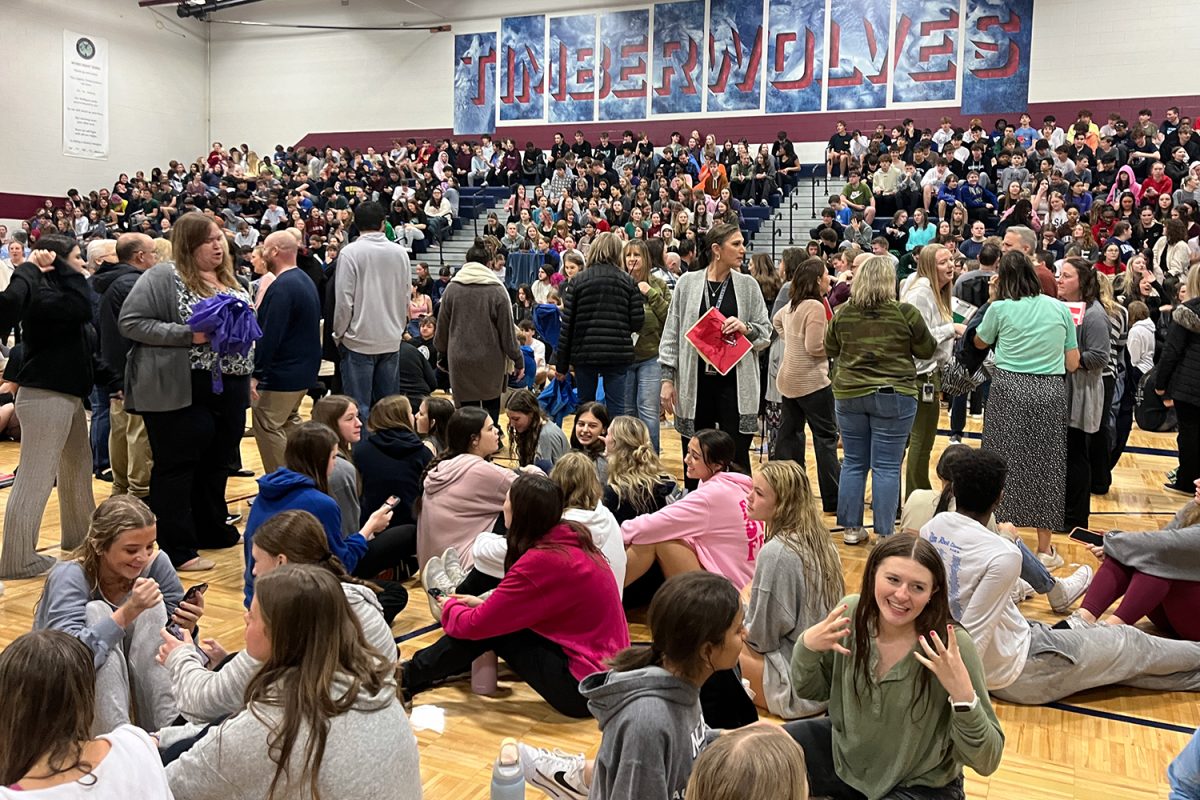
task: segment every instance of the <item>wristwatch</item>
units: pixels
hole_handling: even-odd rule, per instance
[[[951,699],[949,701],[955,713],[966,713],[972,711],[978,705],[979,699],[977,694],[974,694],[970,702],[956,702]]]

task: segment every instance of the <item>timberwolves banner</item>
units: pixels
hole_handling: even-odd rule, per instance
[[[495,33],[455,35],[454,118],[454,133],[458,135],[470,134],[477,135],[494,133],[496,122],[496,106],[495,77],[497,57]]]
[[[545,37],[545,16],[530,16],[506,18],[502,20],[500,40],[501,47],[499,76],[500,86],[500,121],[539,120],[544,119]]]
[[[967,29],[965,35],[964,71],[962,94],[962,112],[968,114],[1007,113],[1025,110],[1028,104],[1029,65],[1033,14],[1033,0],[967,0]]]
[[[930,101],[954,102],[958,72],[957,66],[960,19],[960,0],[934,0],[896,0],[895,70],[892,84],[893,100],[898,103]]]
[[[649,10],[632,10],[605,14],[600,17],[600,31],[601,53],[600,60],[599,119],[604,120],[644,119],[647,115],[647,96],[649,69]]]
[[[825,24],[825,0],[772,0],[770,5],[766,103],[767,113],[792,113],[821,110],[823,80]]]
[[[455,36],[455,131],[462,133],[493,131],[496,122],[570,123],[635,120],[661,116],[743,112],[774,114],[960,105],[963,114],[1013,113],[1027,107],[1034,0],[835,0],[827,6],[825,0],[680,0],[610,13],[598,5],[595,13],[566,16],[535,15],[503,18],[497,30]]]
[[[704,36],[705,0],[693,0],[689,2],[662,3],[654,5],[654,45],[653,60],[655,76],[651,107],[653,115],[677,113],[697,114],[701,112],[701,59]]]
[[[549,78],[548,121],[554,123],[589,122],[593,120],[596,82],[595,60],[596,20],[594,14],[566,17],[552,17],[549,21]]]

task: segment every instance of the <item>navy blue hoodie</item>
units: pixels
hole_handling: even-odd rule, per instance
[[[390,525],[415,524],[415,518],[411,509],[421,489],[421,476],[432,455],[416,433],[404,429],[389,429],[374,432],[354,447],[354,460],[362,480],[361,523],[365,523],[370,514],[384,504],[391,495],[401,500],[394,508]]]
[[[339,559],[348,571],[352,571],[367,549],[367,542],[361,534],[355,533],[343,539],[341,532],[341,515],[336,500],[318,489],[314,481],[309,477],[281,466],[273,472],[258,479],[259,494],[251,508],[244,535],[245,573],[244,604],[249,609],[254,586],[252,545],[254,533],[260,525],[278,513],[290,510],[308,511],[315,516],[325,530],[330,549]]]

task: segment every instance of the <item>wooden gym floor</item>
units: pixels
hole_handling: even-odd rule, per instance
[[[967,796],[977,800],[1049,800],[1072,798],[1136,800],[1167,797],[1166,767],[1200,722],[1200,706],[1195,695],[1118,688],[1086,692],[1049,707],[1020,707],[994,701],[1006,736],[1005,757],[998,771],[988,778],[967,771]],[[449,686],[418,696],[418,705],[433,704],[446,710],[446,732],[419,731],[422,779],[427,800],[480,800],[488,797],[491,763],[501,739],[512,735],[528,743],[594,755],[601,740],[594,720],[573,721],[556,714],[525,685],[502,680],[503,697],[475,697],[467,684]],[[1148,530],[1163,526],[1187,498],[1163,489],[1164,472],[1174,467],[1174,435],[1133,432],[1128,452],[1115,470],[1113,488],[1107,496],[1093,498],[1092,528]],[[243,646],[242,561],[240,546],[204,553],[219,565],[210,573],[184,575],[187,586],[204,579],[210,584],[203,634],[217,637],[230,652]],[[0,600],[0,646],[29,630],[43,579],[9,581]],[[437,638],[419,582],[412,581],[410,603],[393,625],[405,658]],[[849,588],[857,587],[868,550],[864,546],[845,547],[835,533]],[[52,496],[43,520],[40,548],[58,556],[58,497]],[[228,493],[231,509],[245,516],[257,487],[253,479],[230,479]],[[677,434],[663,427],[664,461],[676,475],[683,474]],[[1056,536],[1056,545],[1070,564],[1089,562],[1091,556],[1064,536]],[[1041,595],[1021,605],[1026,616],[1049,621],[1057,619]],[[19,463],[19,444],[0,442],[0,471],[8,472]],[[252,438],[242,440],[244,466],[259,471],[262,467]],[[631,619],[631,639],[649,640],[641,616]],[[95,495],[100,501],[112,490],[109,484],[95,481]],[[936,443],[933,464],[949,440],[942,434]],[[968,435],[980,430],[980,419],[968,420]],[[527,797],[542,797],[535,789]],[[12,490],[0,490],[0,499]]]

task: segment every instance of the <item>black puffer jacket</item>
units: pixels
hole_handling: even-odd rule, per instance
[[[1167,396],[1174,400],[1200,406],[1200,298],[1195,298],[1174,309],[1171,326],[1168,331],[1162,355],[1156,367],[1156,389],[1166,389]]]
[[[631,277],[614,265],[599,263],[590,266],[567,283],[563,300],[561,333],[554,364],[559,372],[564,372],[572,365],[599,367],[626,365],[633,363],[633,335],[641,330],[644,320],[643,296]]]

